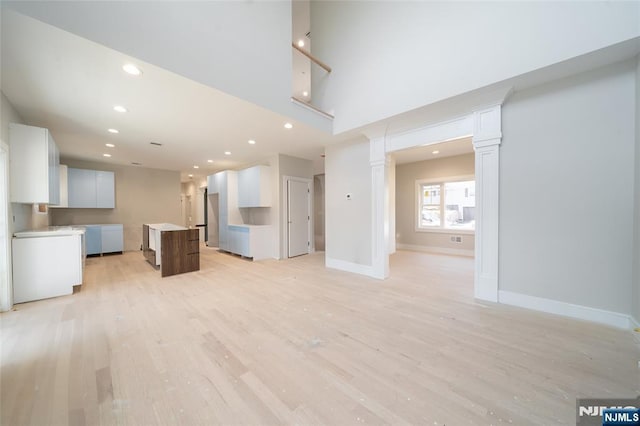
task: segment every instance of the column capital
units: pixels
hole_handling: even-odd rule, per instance
[[[385,139],[384,137],[380,137],[376,138],[370,138],[370,166],[385,165],[387,162]]]
[[[474,111],[473,115],[474,127],[472,142],[475,150],[489,146],[498,145],[501,143],[502,134],[501,129],[501,105],[497,105],[480,110]]]

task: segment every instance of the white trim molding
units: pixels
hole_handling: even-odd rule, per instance
[[[325,257],[325,267],[339,270],[358,274],[367,276],[374,277],[373,270],[372,266],[358,264],[342,260]]]
[[[633,320],[631,316],[615,312],[549,299],[512,292],[499,290],[499,303],[535,310],[567,317],[599,323],[622,329],[631,329]]]
[[[398,243],[396,247],[400,250],[404,250],[420,252],[438,254],[453,255],[457,256],[472,257],[475,255],[474,250],[468,249],[458,249],[442,247],[428,246],[415,245],[411,244]]]
[[[499,148],[501,141],[501,107],[498,105],[493,107],[474,113],[474,134],[472,140],[475,152],[476,210],[475,249],[476,249],[475,266],[474,295],[478,299],[494,302],[498,302],[499,208]]]
[[[389,232],[390,228],[389,175],[390,160],[385,150],[385,138],[376,138],[370,140],[370,155],[372,195],[371,199],[372,219],[372,277],[380,279],[384,279],[389,277]]]

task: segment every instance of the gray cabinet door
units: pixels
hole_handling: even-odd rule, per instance
[[[123,225],[119,224],[114,225],[101,225],[102,249],[102,253],[106,253],[123,252]]]
[[[95,208],[97,203],[96,192],[96,171],[82,169],[68,168],[68,207],[73,208]]]
[[[115,208],[115,185],[114,172],[106,171],[96,171],[96,208]]]
[[[97,225],[87,225],[86,228],[85,237],[86,253],[87,255],[100,254],[102,251],[102,239],[101,226]]]

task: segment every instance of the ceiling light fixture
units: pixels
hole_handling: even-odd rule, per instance
[[[128,111],[126,108],[120,105],[117,105],[113,107],[114,110],[118,112],[125,113]]]
[[[105,153],[102,155],[105,157],[111,157],[111,154]]]
[[[142,72],[136,65],[132,64],[128,63],[130,64],[126,64],[122,67],[124,71],[131,75],[137,76],[141,76]]]
[[[440,153],[440,151],[439,150],[436,150],[432,151],[432,155],[433,153],[435,155]]]
[[[255,145],[256,143],[256,141],[254,140],[248,140],[248,143],[252,145]]]
[[[189,174],[188,177],[192,178],[193,176],[193,174]]]
[[[231,155],[231,152],[229,151],[225,151],[224,154],[227,155]]]
[[[298,47],[304,47],[305,43],[303,39],[299,39],[297,43]]]
[[[115,146],[116,145],[109,143],[107,143],[104,145],[110,148],[114,148]]]
[[[302,93],[304,97],[307,97],[308,96],[308,92],[307,91],[303,91],[303,93]]]
[[[194,165],[193,168],[195,169],[199,169],[199,166],[198,165]]]
[[[118,130],[113,128],[109,128],[108,131],[109,133],[118,134],[119,132]]]
[[[214,161],[210,159],[206,161],[209,163],[213,163]]]
[[[285,123],[284,126],[284,128],[288,129],[292,129],[293,127],[294,126],[290,123]]]

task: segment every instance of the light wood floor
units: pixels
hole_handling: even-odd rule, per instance
[[[575,424],[575,397],[634,397],[640,394],[640,349],[630,332],[504,306],[478,304],[472,297],[473,259],[402,252],[392,256],[392,278],[383,282],[324,268],[322,253],[283,261],[250,262],[203,247],[201,271],[162,279],[144,260],[140,252],[88,260],[83,290],[71,296],[18,305],[15,311],[1,315],[1,425],[190,424],[274,425],[279,424],[425,424],[429,425],[500,424],[528,425]]]

